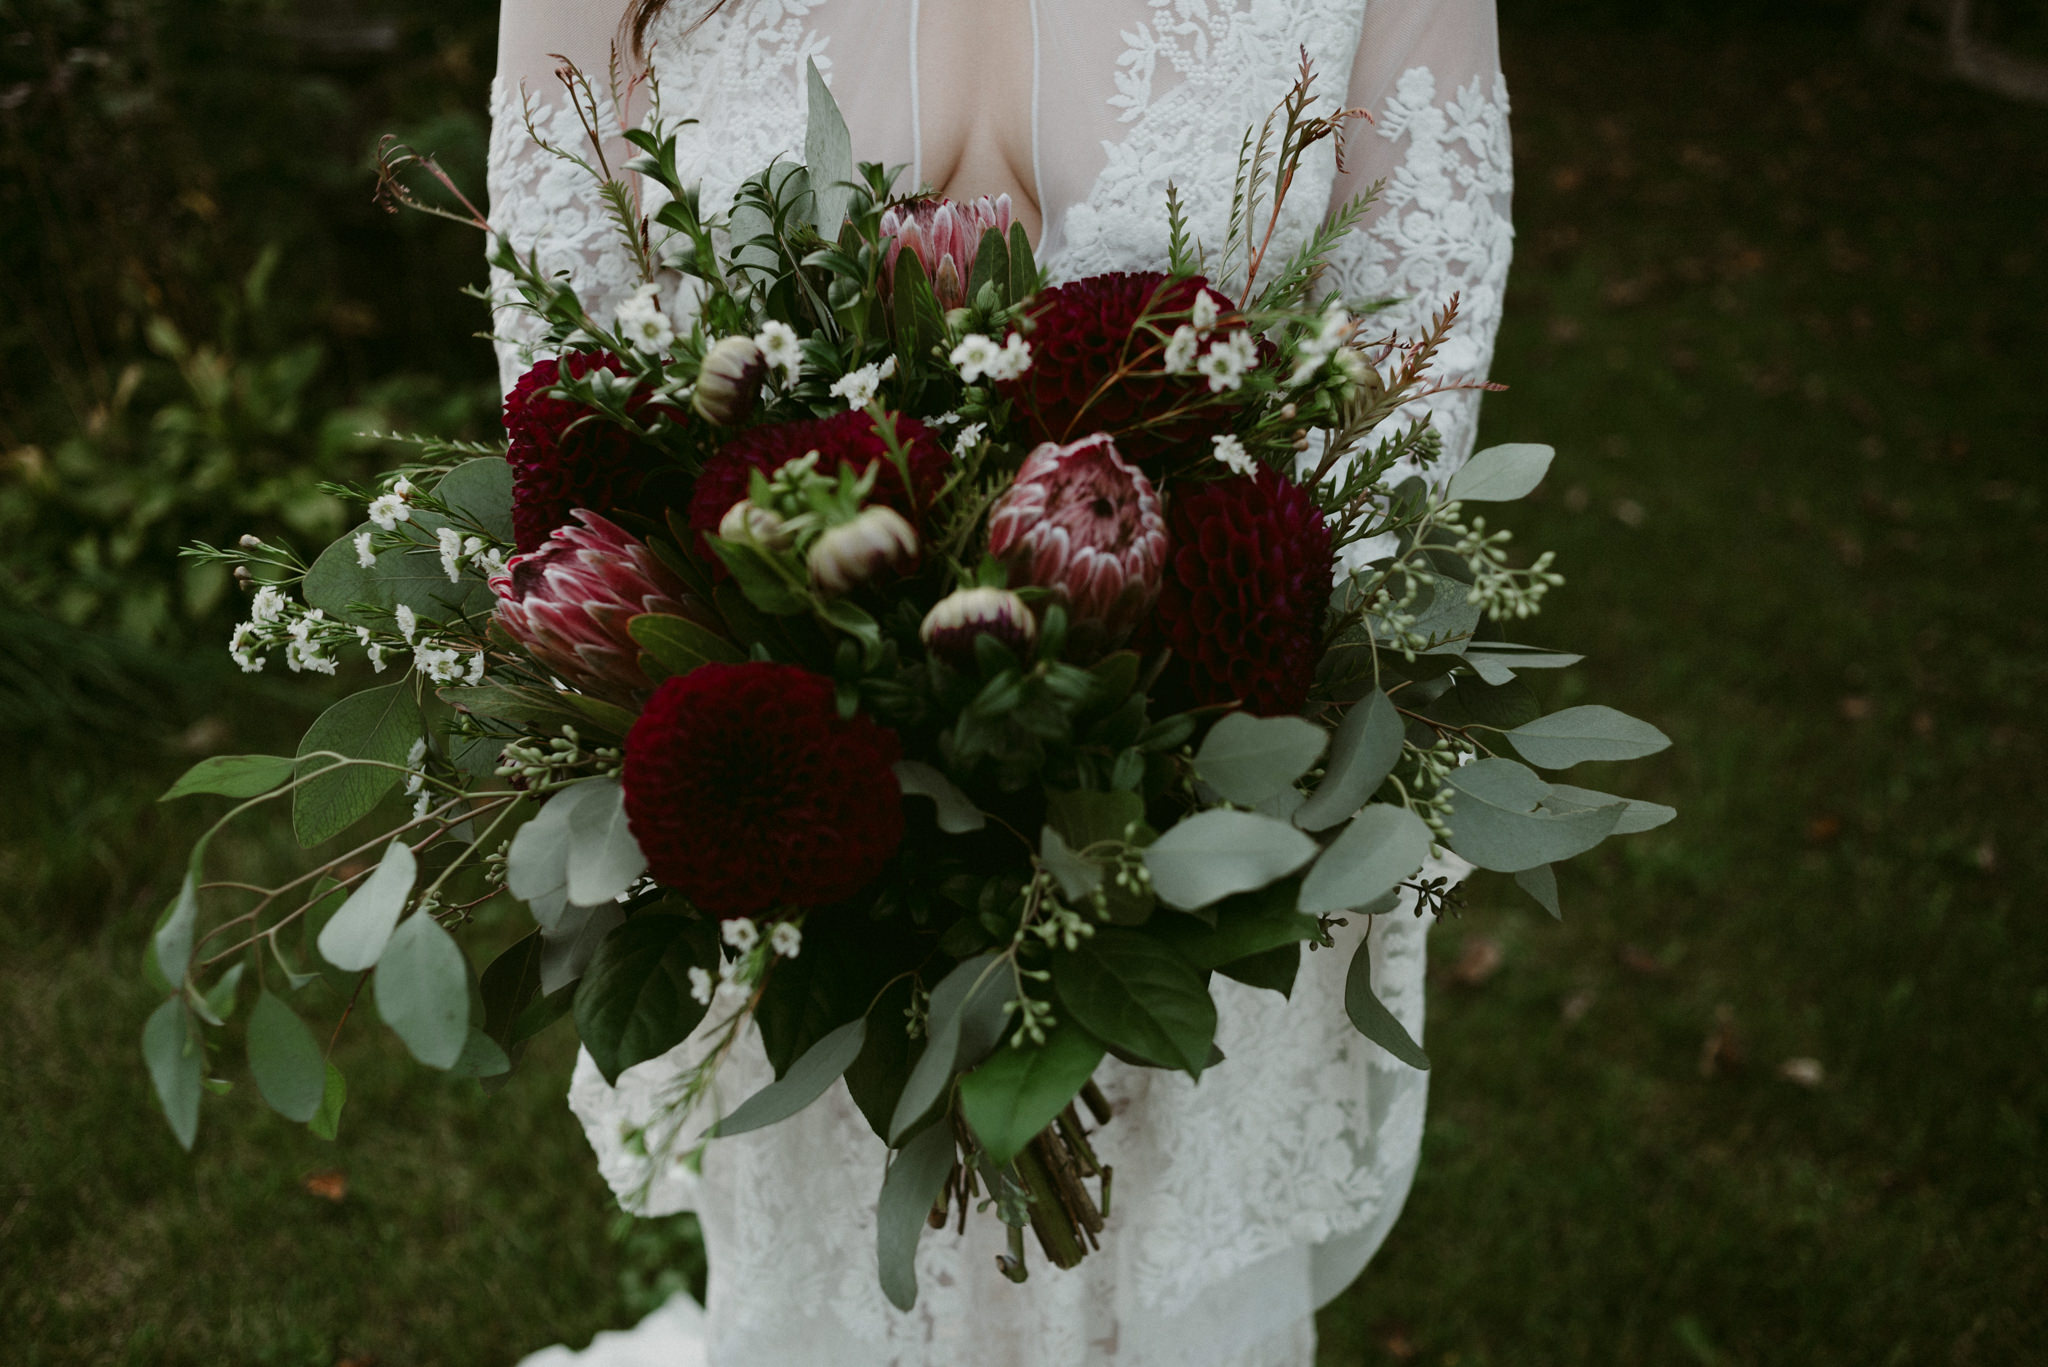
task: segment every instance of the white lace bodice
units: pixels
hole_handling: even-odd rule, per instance
[[[1201,1080],[1109,1063],[1098,1076],[1119,1112],[1097,1141],[1118,1171],[1113,1219],[1102,1251],[1068,1274],[1040,1267],[1022,1288],[1000,1277],[994,1219],[970,1220],[966,1238],[928,1232],[920,1251],[920,1303],[909,1315],[890,1310],[875,1281],[873,1208],[884,1152],[840,1087],[793,1121],[706,1149],[701,1176],[670,1164],[650,1173],[641,1130],[695,1043],[628,1072],[615,1091],[583,1059],[571,1095],[613,1188],[651,1213],[697,1208],[712,1252],[707,1351],[711,1367],[1049,1367],[1101,1362],[1124,1367],[1304,1367],[1313,1360],[1312,1311],[1355,1277],[1400,1211],[1419,1149],[1427,1080],[1355,1035],[1340,1006],[1349,945],[1306,956],[1293,998],[1219,981],[1219,1044],[1230,1060]],[[1380,205],[1341,246],[1333,287],[1355,302],[1393,297],[1387,316],[1407,331],[1459,292],[1463,323],[1442,363],[1452,374],[1486,374],[1510,256],[1510,151],[1490,0],[1034,0],[1032,187],[1046,222],[1040,256],[1055,279],[1165,263],[1165,185],[1178,186],[1199,240],[1222,243],[1240,138],[1281,99],[1305,50],[1324,90],[1377,120],[1353,125],[1342,174],[1327,150],[1295,186],[1281,237],[1291,247],[1331,205],[1384,178]],[[665,113],[700,120],[682,139],[681,162],[701,177],[706,208],[727,206],[740,181],[775,156],[801,154],[806,65],[815,58],[846,115],[860,159],[904,163],[921,180],[917,70],[948,55],[916,51],[918,0],[734,0],[697,28],[691,0],[677,0],[651,33]],[[509,0],[490,163],[493,226],[575,280],[587,306],[601,315],[636,282],[580,174],[531,149],[520,110],[553,140],[580,147],[584,133],[547,74],[551,50],[600,71],[611,25],[594,14],[563,30],[558,0]],[[1403,910],[1373,925],[1375,987],[1419,1038],[1425,926]],[[1478,395],[1460,392],[1431,400],[1446,439],[1445,475],[1471,450]],[[722,1085],[728,1106],[768,1079],[758,1046],[728,1063]],[[532,333],[504,313],[500,353],[509,385]]]

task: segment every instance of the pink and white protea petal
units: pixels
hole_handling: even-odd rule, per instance
[[[961,666],[973,660],[977,637],[989,634],[1017,655],[1025,655],[1036,638],[1036,621],[1020,596],[1005,589],[985,586],[954,591],[941,600],[924,616],[919,636],[931,652]]]
[[[995,504],[989,521],[989,550],[1009,568],[1012,584],[1053,589],[1066,604],[1071,624],[1103,645],[1113,645],[1131,632],[1159,591],[1166,549],[1166,527],[1156,489],[1143,473],[1120,457],[1110,436],[1099,433],[1068,445],[1042,444],[1025,459],[1012,486]]]
[[[632,618],[649,612],[691,617],[689,590],[650,548],[601,515],[580,508],[572,515],[578,522],[557,529],[533,552],[513,557],[490,581],[499,625],[524,648],[538,666],[571,687],[630,707],[654,687],[639,665],[640,649],[628,630]]]
[[[895,262],[902,251],[909,250],[922,264],[942,311],[967,305],[966,288],[983,235],[991,227],[1007,238],[1013,222],[1012,203],[1007,195],[959,201],[932,198],[892,207],[883,213],[879,234],[890,242],[884,262],[886,279],[893,285]]]

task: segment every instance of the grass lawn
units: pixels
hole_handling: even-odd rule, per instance
[[[1837,32],[1780,24],[1647,32],[1520,23],[1505,38],[1516,109],[1518,254],[1487,438],[1551,441],[1561,456],[1541,501],[1517,515],[1524,543],[1558,550],[1570,582],[1529,635],[1590,652],[1580,683],[1554,680],[1659,723],[1677,742],[1666,757],[1572,780],[1675,803],[1681,820],[1571,867],[1562,927],[1536,913],[1504,877],[1474,880],[1465,915],[1437,931],[1429,1042],[1437,1066],[1423,1167],[1406,1214],[1377,1262],[1322,1319],[1323,1363],[2020,1363],[2047,1359],[2048,936],[2034,874],[2047,867],[2043,726],[2026,702],[2048,697],[2048,629],[2029,581],[2044,557],[2040,471],[2048,418],[2048,115],[1874,65]],[[684,1224],[618,1222],[561,1096],[573,1043],[547,1037],[502,1093],[428,1079],[382,1031],[353,1031],[343,1046],[351,1093],[338,1143],[320,1143],[242,1095],[208,1104],[196,1155],[181,1155],[150,1100],[136,1042],[153,998],[135,970],[145,929],[174,887],[192,816],[147,805],[192,754],[91,732],[22,744],[0,806],[0,1359],[10,1363],[505,1364],[537,1346],[624,1324],[660,1300],[690,1249]],[[198,751],[287,746],[307,718],[279,698],[208,672],[159,701]],[[60,767],[49,753],[84,747],[99,759]]]

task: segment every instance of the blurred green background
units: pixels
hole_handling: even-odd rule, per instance
[[[1942,0],[1783,4],[1502,0],[1518,166],[1516,263],[1485,438],[1551,441],[1561,460],[1517,534],[1559,553],[1570,579],[1540,625],[1592,659],[1548,701],[1594,695],[1662,725],[1674,750],[1602,780],[1681,807],[1677,824],[1580,861],[1564,875],[1565,924],[1534,916],[1506,879],[1475,879],[1465,915],[1435,932],[1429,1040],[1436,1067],[1423,1167],[1406,1214],[1374,1266],[1322,1319],[1323,1363],[2020,1363],[2048,1360],[2048,899],[2043,898],[2048,638],[2038,587],[2048,388],[2048,105],[2020,98],[2048,60],[2048,15],[2037,2],[1977,3],[1959,80]],[[182,1156],[153,1107],[135,1041],[152,999],[136,969],[147,926],[172,890],[196,815],[151,800],[194,756],[288,746],[322,701],[306,680],[244,679],[224,659],[234,593],[173,559],[179,543],[264,531],[311,548],[342,527],[343,510],[308,488],[389,462],[373,430],[487,435],[495,403],[472,234],[371,204],[374,143],[392,131],[480,185],[495,4],[203,0],[0,0],[0,729],[13,769],[0,793],[0,1344],[9,1363],[487,1364],[629,1322],[700,1271],[686,1221],[619,1220],[562,1099],[572,1042],[551,1036],[500,1094],[428,1078],[374,1030],[343,1041],[352,1092],[338,1142],[323,1145],[242,1095],[211,1103],[197,1153]],[[229,855],[256,867],[291,853],[250,844]]]

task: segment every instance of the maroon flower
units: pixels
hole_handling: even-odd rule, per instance
[[[1240,700],[1248,711],[1263,715],[1294,714],[1304,705],[1317,666],[1325,614],[1332,591],[1333,556],[1327,523],[1306,490],[1268,467],[1254,475],[1176,488],[1168,512],[1171,548],[1156,617],[1161,634],[1177,655],[1170,679],[1201,705]]]
[[[1163,343],[1183,321],[1205,281],[1198,277],[1174,280],[1160,273],[1115,273],[1085,278],[1040,292],[1032,307],[1033,330],[1029,334],[1034,363],[1022,377],[1000,386],[1018,405],[1035,437],[1061,444],[1100,430],[1114,436],[1126,457],[1142,464],[1202,436],[1201,418],[1172,411],[1201,404],[1210,397],[1207,383],[1196,375],[1165,375]],[[1141,317],[1148,321],[1148,331],[1136,330]]]
[[[871,501],[890,506],[916,524],[944,482],[951,459],[926,425],[909,417],[896,418],[897,437],[907,449],[915,496],[915,510],[873,419],[863,411],[848,411],[824,418],[752,428],[725,445],[708,462],[698,478],[690,505],[690,524],[699,531],[714,535],[727,512],[748,495],[751,473],[756,470],[768,475],[813,450],[820,452],[819,471],[830,476],[846,465],[859,473],[878,463],[880,467]]]
[[[920,261],[942,312],[967,305],[966,288],[984,233],[991,227],[1007,238],[1012,224],[1012,208],[1008,195],[957,202],[935,197],[885,210],[879,226],[880,235],[889,242],[885,259],[885,273],[892,289],[898,254],[907,249]]]
[[[1099,630],[1098,644],[1112,644],[1129,633],[1158,594],[1167,544],[1166,526],[1153,485],[1140,471],[1120,458],[1112,438],[1100,433],[1067,446],[1042,444],[1025,459],[1011,488],[996,502],[989,519],[989,552],[1008,564],[1012,586],[1031,585],[1055,590],[1064,601],[1074,626]]]
[[[603,513],[614,512],[634,500],[652,470],[651,454],[629,433],[589,409],[546,393],[557,383],[564,363],[572,378],[580,378],[596,368],[624,374],[627,367],[611,353],[587,352],[539,362],[518,380],[504,401],[504,422],[509,440],[508,458],[513,470],[513,519],[515,548],[522,553],[536,551],[556,528],[569,524],[573,510],[585,507]]]
[[[892,769],[900,754],[897,736],[864,714],[840,718],[832,680],[786,664],[711,664],[667,680],[658,688],[626,739],[622,777],[629,825],[657,880],[684,893],[703,911],[722,918],[752,916],[781,907],[813,907],[845,900],[878,876],[900,843],[904,826],[900,787]]]
[[[558,527],[538,551],[516,556],[491,581],[498,623],[548,671],[582,691],[631,707],[654,685],[638,665],[641,649],[627,630],[632,617],[649,612],[692,617],[711,627],[703,611],[692,612],[692,594],[652,550],[603,517],[582,509],[573,514],[583,524]]]

